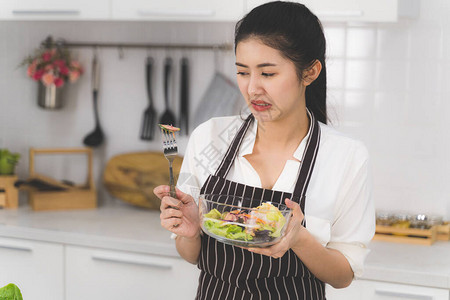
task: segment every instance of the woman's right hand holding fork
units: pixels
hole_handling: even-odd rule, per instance
[[[167,185],[160,185],[155,188],[153,192],[161,201],[160,209],[161,211],[160,218],[162,227],[174,233],[178,236],[189,238],[195,238],[199,236],[200,232],[200,224],[199,209],[195,201],[192,196],[176,189],[176,195],[177,199],[169,196],[170,187]]]

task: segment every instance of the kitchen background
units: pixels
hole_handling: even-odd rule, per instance
[[[421,1],[419,16],[412,19],[402,19],[394,23],[358,23],[324,22],[328,45],[329,112],[333,126],[365,142],[371,154],[373,173],[373,196],[378,210],[439,214],[450,219],[450,173],[449,154],[450,102],[450,22],[449,18],[450,4],[447,0]],[[16,170],[20,179],[28,178],[28,152],[30,147],[81,147],[83,138],[94,129],[90,71],[93,52],[91,48],[72,48],[73,53],[82,63],[86,71],[78,82],[68,87],[64,107],[57,111],[43,110],[37,106],[37,84],[26,76],[26,68],[17,66],[49,35],[69,41],[101,42],[217,44],[233,42],[234,23],[230,22],[200,22],[20,21],[0,21],[0,147],[21,153],[22,157]],[[119,58],[119,49],[102,47],[98,51],[101,65],[99,101],[100,118],[106,137],[104,145],[94,151],[94,171],[102,205],[117,201],[109,196],[101,184],[102,171],[107,161],[115,155],[133,151],[161,150],[160,138],[148,143],[139,139],[142,114],[148,103],[145,85],[145,59],[150,54],[155,60],[153,95],[158,114],[163,112],[163,60],[170,55],[175,61],[171,106],[178,115],[179,60],[184,55],[190,60],[190,112],[192,117],[202,107],[198,105],[216,70],[235,81],[234,55],[232,51],[188,50],[123,49],[123,58]],[[83,180],[86,171],[76,157],[65,163],[45,160],[35,167],[43,173],[77,181]],[[179,140],[179,150],[184,150],[188,139],[182,135]],[[21,205],[25,204],[25,195],[21,194]]]

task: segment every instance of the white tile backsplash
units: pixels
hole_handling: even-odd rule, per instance
[[[345,68],[345,87],[348,89],[367,90],[374,91],[375,87],[375,62],[372,60],[365,60],[359,59],[357,60],[347,60]]]
[[[328,57],[344,57],[346,53],[346,26],[342,24],[325,24],[324,29],[326,40],[327,45],[326,51]]]
[[[401,92],[375,92],[374,103],[374,108],[373,113],[376,117],[375,123],[380,126],[384,126],[391,127],[401,126],[405,121],[406,107],[408,103],[409,97],[407,97],[403,91]]]
[[[350,58],[373,58],[376,53],[377,31],[373,26],[366,26],[362,27],[352,27],[347,29],[347,37],[346,56]]]
[[[416,23],[412,23],[410,27],[411,35],[410,51],[411,59],[420,61],[427,60],[442,59],[443,57],[442,47],[443,43],[442,33],[441,32],[443,28],[442,23],[435,19],[436,20],[432,20]]]
[[[410,81],[411,76],[409,68],[411,64],[410,62],[398,59],[393,60],[380,60],[376,61],[375,66],[375,73],[376,78],[375,83],[376,83],[375,90],[378,92],[404,92],[408,86]]]
[[[376,45],[377,57],[382,59],[397,60],[403,60],[406,58],[410,57],[410,28],[410,23],[406,22],[398,22],[400,23],[385,25],[379,25],[377,32],[377,43]]]
[[[450,151],[450,118],[450,19],[447,14],[449,6],[447,0],[431,0],[422,5],[419,18],[395,23],[367,24],[323,23],[327,39],[328,109],[331,125],[365,142],[371,155],[376,208],[382,210],[396,210],[444,214],[450,219],[450,161],[447,156]],[[0,145],[23,154],[17,173],[24,179],[28,175],[28,147],[81,147],[83,138],[94,129],[91,85],[90,81],[92,49],[73,49],[73,54],[80,58],[86,70],[80,81],[68,88],[65,108],[58,111],[45,111],[36,106],[37,85],[26,77],[24,68],[17,69],[17,64],[49,34],[72,41],[155,43],[221,43],[233,41],[234,23],[106,22],[0,22],[0,102]],[[138,139],[142,114],[147,104],[144,73],[145,60],[148,54],[155,58],[153,85],[153,96],[158,114],[163,110],[163,86],[162,75],[164,57],[171,55],[175,63],[172,81],[172,107],[178,116],[179,59],[184,55],[189,58],[191,65],[190,111],[193,116],[214,72],[219,71],[235,81],[234,51],[225,53],[209,51],[170,51],[159,49],[123,49],[124,58],[120,59],[118,49],[99,49],[102,68],[99,100],[100,116],[106,137],[104,146],[95,150],[95,176],[100,187],[103,168],[111,157],[120,153],[149,150],[160,151],[160,141],[146,142]],[[84,170],[69,171],[70,167],[64,164],[51,168],[44,163],[37,167],[79,179]],[[179,141],[181,150],[185,148],[188,138],[182,137]],[[106,192],[100,188],[101,194],[107,196]]]
[[[335,58],[331,57],[326,60],[327,74],[327,84],[328,88],[341,88],[341,90],[344,86],[345,80],[345,62],[343,59]]]

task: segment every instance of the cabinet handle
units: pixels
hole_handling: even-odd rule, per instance
[[[47,14],[56,15],[76,15],[80,14],[80,10],[37,10],[25,9],[22,9],[18,10],[14,10],[11,12],[15,15],[49,15]]]
[[[398,297],[400,299],[409,299],[428,300],[433,300],[433,296],[423,295],[407,293],[402,292],[398,292],[386,290],[377,290],[376,288],[375,293],[376,294],[382,296]]]
[[[119,255],[118,255],[97,254],[92,256],[93,261],[94,260],[107,262],[111,262],[129,264],[138,265],[161,269],[164,270],[171,270],[173,266],[169,264],[155,262],[151,262],[136,258],[123,257]]]
[[[0,244],[0,248],[12,250],[15,250],[27,252],[32,252],[33,250],[32,248],[27,246],[11,245]]]
[[[215,15],[215,11],[213,10],[204,9],[192,10],[150,10],[141,9],[137,10],[137,15],[145,17],[149,16],[170,17],[184,17],[182,16],[191,17],[210,17]]]
[[[320,17],[359,17],[363,16],[364,12],[361,10],[350,10],[346,11],[317,11],[316,14]]]

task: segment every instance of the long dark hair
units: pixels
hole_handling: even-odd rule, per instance
[[[317,79],[306,88],[305,96],[307,108],[313,113],[317,120],[323,123],[327,124],[326,95],[326,72],[325,59],[326,43],[322,25],[320,21],[307,7],[302,4],[291,2],[276,1],[264,4],[255,8],[237,23],[235,29],[235,51],[239,42],[248,38],[254,37],[260,39],[264,44],[280,51],[283,56],[293,61],[296,67],[298,78],[302,80],[304,70],[309,69],[317,59],[322,65],[322,69]]]

